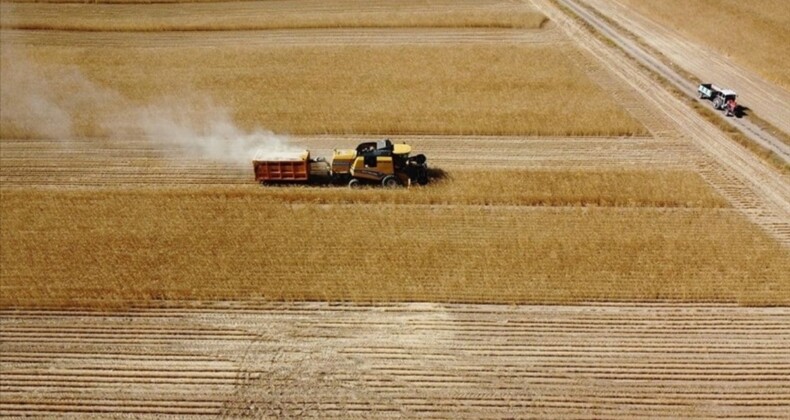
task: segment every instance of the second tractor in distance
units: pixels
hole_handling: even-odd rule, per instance
[[[713,84],[707,83],[699,84],[698,90],[699,98],[711,100],[714,108],[718,110],[725,110],[728,117],[736,115],[738,107],[736,100],[737,96],[736,92],[731,90],[721,88]]]

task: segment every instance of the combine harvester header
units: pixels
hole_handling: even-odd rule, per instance
[[[387,138],[383,141],[362,143],[355,149],[335,149],[330,162],[322,157],[311,159],[309,151],[271,156],[260,156],[253,160],[253,164],[256,180],[263,185],[277,183],[347,183],[351,188],[367,184],[380,184],[386,187],[409,186],[414,183],[423,185],[428,183],[428,174],[426,158],[423,154],[410,157],[411,146],[404,144],[394,144]]]

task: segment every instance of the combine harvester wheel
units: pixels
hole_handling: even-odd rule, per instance
[[[400,183],[396,177],[391,175],[387,175],[389,176],[384,177],[382,181],[382,186],[386,188],[393,188],[398,187]]]

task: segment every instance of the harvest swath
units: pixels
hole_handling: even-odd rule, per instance
[[[587,31],[550,1],[333,1],[199,2],[113,0],[93,4],[0,2],[1,69],[0,126],[0,416],[147,416],[360,417],[783,417],[790,398],[790,276],[790,186],[787,177],[764,164],[663,89],[628,58]],[[264,188],[254,183],[250,157],[216,152],[260,127],[287,134],[290,145],[321,156],[386,136],[426,154],[436,177],[427,187],[394,190],[284,185]],[[609,13],[603,0],[584,0]]]

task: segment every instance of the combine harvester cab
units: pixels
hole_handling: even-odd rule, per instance
[[[421,154],[410,158],[411,146],[404,144],[394,144],[387,138],[383,141],[363,143],[356,148],[353,159],[350,161],[348,173],[350,177],[349,186],[353,188],[365,183],[380,183],[385,187],[396,187],[400,185],[410,186],[413,182],[424,186],[428,182],[427,165],[425,156]],[[337,153],[333,158],[333,167],[337,157]]]
[[[735,116],[738,108],[736,100],[738,95],[735,91],[721,88],[713,84],[706,84],[704,83],[699,85],[698,90],[699,98],[704,99],[711,100],[714,108],[718,110],[726,110],[726,116]]]

